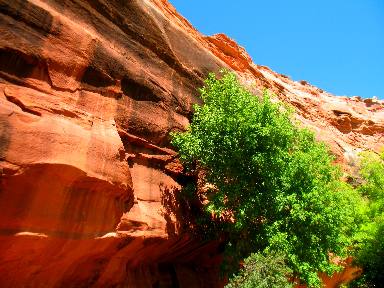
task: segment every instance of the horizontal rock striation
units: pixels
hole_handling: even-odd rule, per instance
[[[275,92],[278,98],[292,105],[303,124],[315,130],[319,138],[330,143],[340,162],[347,163],[359,149],[378,149],[383,142],[384,126],[384,103],[377,100],[333,96],[303,81],[295,82],[264,67],[255,65],[244,49],[223,34],[207,37],[200,34],[165,0],[133,0],[129,1],[81,0],[0,0],[0,211],[0,287],[223,287],[218,275],[220,244],[200,242],[183,232],[175,196],[185,181],[177,155],[170,145],[169,132],[186,129],[192,114],[192,105],[200,102],[197,91],[207,74],[225,68],[237,72],[242,82],[259,94],[264,87]]]

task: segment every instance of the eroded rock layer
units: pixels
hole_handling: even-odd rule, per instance
[[[180,190],[182,168],[169,142],[169,131],[184,129],[189,122],[192,104],[199,103],[197,92],[208,72],[227,68],[237,72],[242,82],[258,93],[265,87],[275,92],[279,98],[295,106],[298,119],[317,132],[318,137],[329,142],[341,162],[351,161],[356,150],[368,148],[376,150],[383,144],[384,124],[383,102],[369,99],[335,97],[305,82],[295,82],[266,68],[254,64],[244,49],[223,34],[207,37],[200,34],[165,1],[155,0],[108,1],[100,0],[0,0],[0,266],[0,287],[222,287],[222,282],[218,277],[219,250],[218,243],[201,243],[182,233],[177,221],[173,194]]]

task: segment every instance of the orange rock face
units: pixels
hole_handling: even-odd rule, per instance
[[[210,37],[202,36],[164,0],[105,1],[101,0],[73,1],[38,0],[0,0],[0,261],[0,287],[221,287],[223,283],[217,276],[219,260],[218,243],[201,243],[182,233],[176,220],[177,211],[170,211],[166,204],[169,194],[180,189],[182,168],[169,142],[169,131],[185,129],[192,114],[192,104],[200,102],[197,92],[208,72],[227,68],[237,72],[242,82],[258,93],[264,87],[273,90],[281,100],[292,104],[303,124],[315,130],[319,138],[329,142],[342,163],[361,148],[379,149],[383,142],[384,126],[384,102],[356,98],[336,97],[306,83],[295,82],[264,67],[255,65],[244,49],[223,34]]]

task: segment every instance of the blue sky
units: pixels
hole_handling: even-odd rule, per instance
[[[235,40],[248,51],[255,63],[268,66],[276,72],[288,75],[295,80],[305,80],[333,94],[350,96],[357,95],[367,98],[375,96],[384,100],[384,0],[240,0],[236,1],[222,0],[169,0],[179,12],[186,18],[201,32],[206,35],[211,35],[217,33],[224,33]]]

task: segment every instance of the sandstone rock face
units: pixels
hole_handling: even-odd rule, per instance
[[[200,102],[197,92],[208,72],[227,68],[237,72],[242,82],[258,93],[265,87],[274,91],[280,99],[293,105],[301,122],[316,131],[319,138],[330,143],[340,162],[346,162],[356,150],[368,148],[376,150],[383,144],[384,124],[384,102],[333,96],[304,82],[295,82],[264,67],[255,65],[244,49],[224,35],[205,37],[198,32],[164,0],[134,0],[130,1],[78,0],[59,1],[51,0],[0,0],[0,212],[0,287],[221,287],[223,282],[216,276],[219,262],[218,243],[201,243],[182,233],[176,219],[177,211],[170,210],[164,199],[171,199],[168,194],[180,190],[182,168],[169,142],[169,131],[185,129],[191,116],[192,104]]]

